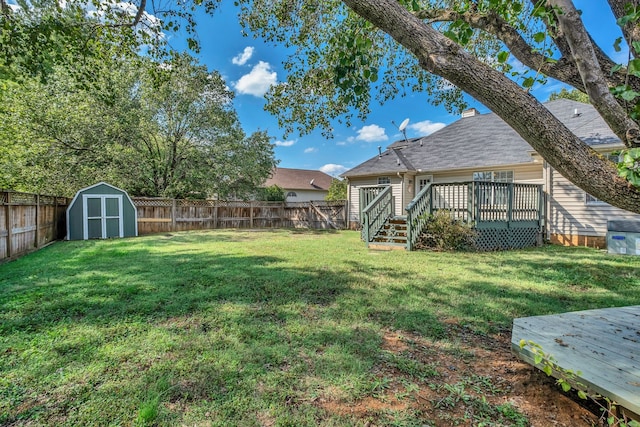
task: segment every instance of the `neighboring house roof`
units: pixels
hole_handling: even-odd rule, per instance
[[[321,171],[300,169],[276,168],[271,177],[266,180],[262,187],[267,187],[275,185],[287,190],[305,190],[328,191],[330,185],[333,178],[329,175]]]
[[[455,169],[480,168],[533,163],[532,147],[504,121],[494,113],[488,113],[462,118],[428,136],[406,140],[396,141],[378,156],[373,157],[341,175],[345,177],[390,174],[421,170],[427,172],[434,172]],[[619,138],[613,133],[593,106],[567,99],[559,99],[545,103],[550,112],[562,122],[576,135],[590,145],[607,144],[620,142]]]

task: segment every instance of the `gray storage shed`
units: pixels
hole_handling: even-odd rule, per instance
[[[137,211],[131,199],[125,191],[101,181],[100,183],[87,187],[78,191],[67,209],[67,240],[100,239],[137,236],[138,232],[137,225]]]

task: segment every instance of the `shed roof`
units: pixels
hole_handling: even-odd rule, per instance
[[[271,177],[267,179],[263,185],[265,187],[276,185],[284,189],[301,190],[305,190],[328,191],[330,185],[333,178],[329,175],[323,172],[315,170],[280,168],[276,168]]]
[[[531,146],[505,122],[494,113],[487,113],[462,118],[428,136],[393,142],[381,155],[369,159],[341,175],[346,177],[374,175],[421,170],[433,172],[468,168],[524,164],[533,163]],[[568,99],[560,99],[544,103],[550,112],[555,116],[580,138],[590,145],[618,143],[619,139],[609,128],[593,106]]]

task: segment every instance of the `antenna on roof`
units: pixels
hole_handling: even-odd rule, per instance
[[[409,143],[408,142],[406,134],[406,128],[409,122],[409,118],[407,118],[398,126],[396,125],[394,121],[391,121],[392,124],[398,128],[398,129],[403,135],[405,142]]]

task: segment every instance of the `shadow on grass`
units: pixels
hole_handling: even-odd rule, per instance
[[[212,416],[222,425],[260,425],[274,420],[291,425],[315,425],[319,418],[312,396],[336,389],[349,398],[370,393],[371,368],[378,360],[382,327],[410,331],[435,339],[448,338],[447,320],[469,324],[478,330],[509,325],[513,317],[601,306],[640,304],[638,273],[632,261],[602,258],[592,252],[552,256],[534,251],[526,259],[487,254],[481,255],[378,254],[375,258],[342,250],[333,265],[328,255],[330,241],[312,247],[304,259],[294,256],[296,236],[328,234],[291,231],[294,239],[285,241],[288,253],[260,249],[270,241],[263,234],[257,246],[245,247],[254,240],[251,233],[181,233],[107,242],[65,242],[0,267],[0,343],[0,375],[11,379],[0,388],[0,422],[9,424],[21,418],[47,424],[127,423],[136,413],[153,425],[198,424]],[[459,263],[459,275],[441,272],[450,263]],[[585,294],[578,290],[588,282],[593,282]],[[259,420],[256,414],[267,414],[273,419]],[[404,267],[401,262],[414,262],[418,267]],[[566,289],[554,285],[565,282]]]

